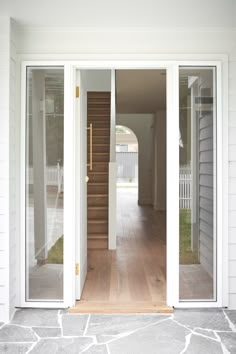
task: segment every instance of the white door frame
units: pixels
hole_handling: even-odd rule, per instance
[[[90,56],[87,60],[57,61],[28,61],[22,63],[22,94],[21,165],[21,266],[21,274],[24,273],[24,207],[24,172],[25,160],[24,156],[25,146],[25,77],[26,66],[56,66],[63,65],[65,69],[65,130],[64,134],[65,144],[64,151],[65,157],[64,198],[64,233],[65,237],[64,248],[65,261],[64,266],[64,301],[60,303],[45,302],[35,303],[24,301],[24,275],[21,276],[21,297],[19,306],[38,307],[64,307],[73,306],[75,302],[75,208],[75,199],[74,195],[75,185],[75,129],[75,73],[77,69],[167,69],[167,255],[167,305],[177,307],[215,307],[228,306],[228,167],[228,106],[227,95],[228,76],[227,55],[166,55],[163,61],[163,56],[150,55],[145,61],[137,56],[133,57],[126,56],[123,60],[103,59]],[[218,203],[217,220],[218,235],[217,240],[217,291],[218,297],[216,302],[179,302],[179,193],[179,100],[178,96],[179,84],[178,80],[179,74],[179,66],[216,66],[217,70],[217,199]],[[224,124],[222,119],[224,115]],[[224,233],[224,241],[222,235]]]

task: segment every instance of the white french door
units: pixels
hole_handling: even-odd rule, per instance
[[[76,300],[80,300],[83,289],[87,273],[87,93],[84,80],[84,72],[81,70],[76,70],[76,82],[77,92],[76,97],[76,110],[75,129],[76,133],[75,142],[75,164],[76,176],[75,191],[76,229],[75,248],[76,250],[75,255],[76,259],[75,292]]]

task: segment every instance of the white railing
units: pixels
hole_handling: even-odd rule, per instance
[[[56,166],[47,166],[46,168],[46,172],[47,186],[56,186],[57,188],[57,192],[60,193],[63,191],[63,166],[61,166],[59,162],[58,162]],[[28,178],[27,183],[29,184],[33,184],[33,167],[29,167],[27,171],[28,171],[28,175],[27,173]]]
[[[191,192],[191,188],[192,180],[191,169],[188,167],[180,167],[179,176],[179,208],[182,209],[191,209],[191,199],[192,201]]]

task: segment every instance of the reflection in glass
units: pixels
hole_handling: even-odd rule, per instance
[[[215,71],[215,67],[181,67],[179,74],[179,151],[180,156],[179,177],[179,220],[180,224],[179,235],[179,240],[180,252],[179,256],[180,268],[180,289],[179,287],[180,300],[216,300],[216,292],[215,288],[216,280],[216,254],[215,250],[216,240],[215,220],[216,206],[215,188],[216,178],[216,152],[215,148],[216,114]]]
[[[63,158],[64,136],[64,68],[46,68],[27,67],[27,74],[26,146],[26,301],[63,300]]]

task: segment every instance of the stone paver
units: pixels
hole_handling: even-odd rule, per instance
[[[236,332],[230,333],[225,333],[223,332],[218,334],[222,342],[226,348],[230,353],[236,353]]]
[[[104,346],[103,344],[101,345],[93,345],[87,349],[84,353],[89,354],[108,354],[107,348],[105,344]]]
[[[220,309],[197,309],[175,310],[173,315],[163,314],[70,314],[63,310],[22,309],[17,311],[14,318],[10,324],[0,326],[0,353],[19,354],[68,354],[80,353],[95,354],[173,354],[221,354],[236,353],[236,311],[224,311]]]
[[[18,344],[7,343],[3,344],[0,344],[0,353],[3,354],[3,353],[10,354],[23,354],[27,353],[27,352],[32,346],[32,344],[27,343],[29,344],[23,343],[25,344]]]
[[[228,322],[222,310],[216,309],[187,309],[183,310],[175,310],[175,320],[184,325],[190,327],[188,328],[193,328],[198,327],[204,329],[208,329],[220,331],[226,331],[231,330]]]
[[[71,314],[72,315],[67,314],[62,316],[62,320],[63,336],[82,336],[85,330],[89,315]]]
[[[89,325],[87,330],[86,335],[96,335],[98,342],[106,342],[110,340],[115,336],[120,335],[127,332],[131,332],[135,330],[149,325],[154,324],[166,318],[171,318],[167,315],[155,314],[123,314],[117,315],[109,314],[103,315],[91,315],[89,322]]]
[[[29,328],[25,328],[17,325],[4,325],[0,330],[0,342],[36,342],[37,338],[33,331]]]
[[[43,326],[56,327],[59,325],[58,322],[58,310],[32,309],[22,309],[24,310],[20,310],[16,311],[14,318],[12,322],[13,324],[17,324],[25,326]]]
[[[113,342],[109,343],[109,346],[111,353],[118,354],[122,353],[123,354],[140,354],[144,353],[153,354],[173,354],[180,353],[184,349],[185,345],[185,341],[186,335],[190,333],[188,329],[181,326],[170,320],[166,320],[168,321],[161,322],[137,331],[130,335]]]
[[[208,337],[212,339],[216,339],[215,340],[218,338],[215,333],[211,330],[201,329],[195,328],[194,332],[202,335],[206,337]]]
[[[91,344],[92,340],[91,338],[82,337],[80,338],[70,338],[48,339],[40,339],[40,340],[36,345],[30,352],[30,354],[50,354],[54,353],[59,354],[78,354]]]
[[[33,331],[41,338],[61,337],[62,332],[61,328],[45,327],[32,327]]]
[[[202,353],[207,354],[223,354],[221,343],[218,341],[214,341],[204,337],[196,335],[192,335],[191,338],[190,343],[185,352],[187,354],[198,354]]]
[[[229,320],[231,323],[232,327],[234,327],[235,332],[236,330],[236,311],[232,310],[231,311],[229,310],[225,310],[225,314],[228,316]]]

